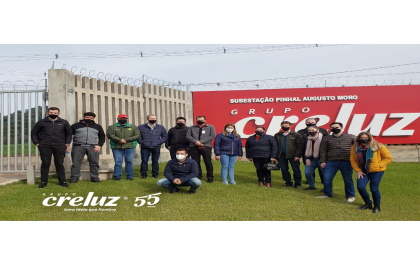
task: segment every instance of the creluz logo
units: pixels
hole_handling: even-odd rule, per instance
[[[73,197],[66,196],[57,198],[58,197],[52,196],[48,197],[43,200],[42,204],[45,206],[63,206],[64,203],[68,201],[68,206],[104,206],[106,207],[117,206],[117,202],[121,197],[102,197],[100,198],[96,196],[94,198],[94,192],[90,192],[86,198],[80,196],[71,198]]]
[[[357,134],[363,131],[369,130],[373,136],[413,136],[414,130],[403,129],[420,117],[420,113],[390,113],[389,115],[386,113],[378,113],[374,115],[371,121],[367,126],[363,127],[363,124],[368,114],[351,114],[356,103],[343,103],[336,117],[332,118],[327,115],[321,115],[305,116],[299,123],[299,117],[295,115],[289,116],[273,116],[271,121],[268,126],[267,134],[272,135],[278,132],[280,125],[282,121],[288,121],[292,123],[297,123],[295,130],[297,131],[306,127],[305,122],[308,117],[319,119],[318,125],[321,126],[325,125],[331,122],[332,120],[343,123],[344,127],[348,127],[348,133],[353,134]],[[244,129],[247,123],[253,120],[256,125],[266,125],[264,117],[254,116],[241,119],[235,124],[237,132],[245,139],[254,134],[245,134]],[[400,119],[394,124],[384,130],[384,123],[387,118],[392,119]],[[248,114],[255,114],[255,109],[250,109]],[[237,114],[234,111],[232,115]],[[350,123],[351,116],[352,119]]]
[[[114,207],[118,206],[117,201],[119,201],[121,197],[111,196],[104,196],[102,197],[94,196],[94,192],[89,192],[86,198],[82,196],[78,196],[77,197],[75,193],[71,194],[75,197],[66,196],[69,194],[65,193],[62,197],[60,192],[56,195],[59,197],[54,196],[52,192],[49,197],[45,198],[42,203],[43,205],[48,207],[55,206],[70,206],[74,207],[83,206],[89,206]],[[154,207],[160,200],[159,195],[162,193],[157,193],[139,197],[135,197],[133,207],[141,207],[147,205],[147,207]],[[80,208],[75,210],[77,211],[87,210],[88,209]],[[72,209],[65,209],[65,211],[74,211],[73,207]],[[128,197],[124,197],[124,200],[128,200]],[[115,209],[111,210],[115,212]],[[43,195],[45,196],[45,192]],[[92,209],[88,210],[91,211]]]

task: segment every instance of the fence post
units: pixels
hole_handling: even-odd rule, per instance
[[[68,121],[71,125],[76,122],[80,116],[77,116],[76,107],[75,79],[75,75],[71,71],[64,69],[49,69],[48,74],[49,86],[48,101],[49,107],[58,107],[60,110],[60,117]],[[66,171],[66,176],[68,179],[70,173],[71,163],[70,155],[66,154],[64,162],[64,166]]]

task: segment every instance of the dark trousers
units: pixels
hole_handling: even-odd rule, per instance
[[[56,172],[58,177],[59,183],[63,183],[67,180],[65,178],[64,159],[66,152],[66,144],[58,145],[44,145],[40,144],[38,147],[40,154],[42,163],[41,166],[41,182],[48,183],[48,176],[51,163],[51,158],[54,154],[54,163],[56,168]]]
[[[211,179],[214,177],[213,174],[213,167],[211,159],[212,149],[211,147],[195,148],[197,147],[190,147],[190,153],[191,159],[195,160],[197,163],[199,171],[198,176],[199,179],[202,179],[202,169],[200,163],[201,156],[202,156],[206,167],[207,175],[207,179]]]
[[[322,184],[323,184],[324,179],[323,170],[320,169],[322,168],[317,167],[319,176]],[[305,158],[303,158],[303,162],[304,166],[306,166],[306,162]],[[315,170],[312,175],[315,182]],[[306,181],[308,181],[307,176],[305,173]]]
[[[141,166],[140,170],[141,176],[147,176],[148,166],[148,162],[151,154],[152,158],[152,175],[154,176],[158,176],[159,172],[159,166],[158,162],[160,155],[160,145],[159,147],[153,148],[141,148]]]
[[[93,152],[94,146],[73,146],[71,154],[72,159],[72,163],[70,181],[76,181],[80,179],[81,173],[81,165],[84,157],[86,154],[89,163],[90,171],[90,176],[91,180],[95,181],[99,180],[99,152]]]
[[[283,180],[287,183],[291,183],[291,175],[289,171],[289,169],[288,162],[291,165],[293,172],[294,185],[297,186],[301,185],[302,174],[301,173],[299,165],[300,165],[300,161],[295,161],[294,158],[288,159],[286,158],[286,154],[282,153],[279,159],[278,159],[282,173]]]
[[[271,162],[270,158],[252,158],[254,165],[255,166],[258,179],[258,183],[259,182],[271,183],[271,171],[264,168],[263,166],[267,163]]]

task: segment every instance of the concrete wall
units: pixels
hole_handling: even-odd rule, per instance
[[[164,125],[168,129],[174,126],[177,117],[182,116],[187,119],[187,125],[193,124],[192,93],[154,85],[147,84],[143,84],[143,87],[132,86],[103,80],[75,75],[70,71],[63,69],[49,69],[49,107],[59,107],[61,111],[61,117],[67,120],[72,124],[83,118],[83,112],[92,111],[97,115],[95,121],[103,127],[105,131],[109,125],[116,123],[118,114],[127,114],[129,118],[129,122],[136,126],[146,123],[146,116],[150,114],[156,115],[158,120],[158,124]],[[100,154],[100,164],[101,170],[108,170],[113,169],[114,162],[108,138]],[[169,152],[163,147],[161,153],[160,161],[165,162],[170,159]],[[140,151],[137,147],[134,162],[135,166],[140,164]],[[66,166],[66,171],[70,171],[71,160],[69,156],[66,156],[65,164]],[[81,169],[89,169],[86,158]]]

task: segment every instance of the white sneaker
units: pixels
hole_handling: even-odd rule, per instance
[[[350,203],[355,201],[355,197],[350,197],[346,200],[349,202],[350,202]]]
[[[322,196],[318,196],[315,198],[331,198],[328,196],[324,195]]]

